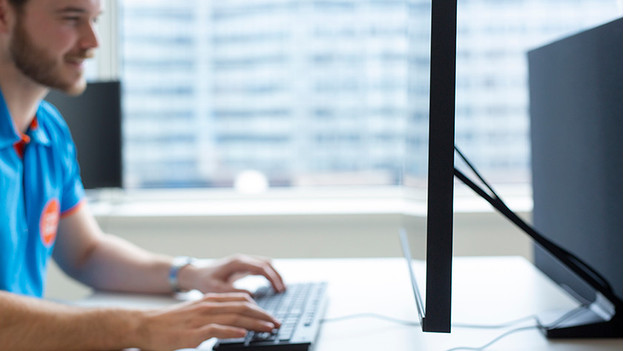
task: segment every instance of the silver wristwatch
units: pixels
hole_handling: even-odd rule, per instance
[[[182,291],[179,285],[178,275],[180,270],[188,265],[192,265],[196,260],[196,258],[185,256],[178,256],[173,259],[171,267],[169,271],[169,281],[171,288],[173,292],[178,292]]]

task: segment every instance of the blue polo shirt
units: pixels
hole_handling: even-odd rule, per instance
[[[60,218],[73,212],[83,203],[84,191],[80,178],[75,149],[68,127],[56,109],[44,100],[40,103],[34,120],[25,135],[19,132],[12,121],[5,101],[0,91],[0,289],[18,294],[41,297],[44,289],[47,264],[57,239],[57,229]]]

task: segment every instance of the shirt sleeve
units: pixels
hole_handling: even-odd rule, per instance
[[[59,196],[61,216],[66,216],[79,208],[85,201],[85,193],[82,181],[80,175],[80,169],[78,164],[76,147],[73,141],[69,127],[57,109],[52,105],[46,101],[42,101],[38,113],[45,121],[44,126],[49,136],[53,150],[55,162],[58,166],[61,173],[60,179],[56,186],[61,188]]]
[[[80,171],[77,159],[77,155],[75,146],[68,128],[65,131],[65,148],[63,158],[63,165],[65,172],[63,188],[61,199],[61,216],[65,216],[73,212],[81,206],[84,201],[85,195],[84,188],[80,176]]]

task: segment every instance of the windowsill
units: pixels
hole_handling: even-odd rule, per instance
[[[205,257],[217,257],[238,252],[274,257],[372,257],[401,255],[396,235],[402,226],[409,225],[416,241],[426,238],[425,201],[407,200],[401,188],[328,188],[322,189],[277,189],[258,195],[244,195],[225,190],[206,189],[180,190],[144,190],[100,193],[90,206],[104,232],[124,237],[140,246],[153,251],[176,255],[184,254]],[[458,187],[455,192],[454,251],[457,255],[519,255],[531,259],[531,246],[527,236],[516,234],[518,230],[485,202],[468,190]],[[497,186],[497,190],[515,212],[526,219],[530,216],[531,203],[529,193],[521,188]],[[412,218],[403,217],[406,213]]]
[[[232,190],[214,189],[136,190],[105,190],[88,193],[90,208],[96,217],[139,217],[143,218],[162,217],[219,217],[242,216],[279,216],[378,215],[388,215],[409,214],[419,217],[424,217],[426,212],[426,204],[424,200],[411,200],[405,198],[403,189],[396,187],[378,188],[333,188],[311,189],[274,189],[261,194],[239,194]],[[493,208],[469,189],[458,185],[455,190],[454,209],[456,215],[473,214],[485,214],[494,212]],[[511,209],[519,213],[529,213],[532,209],[532,199],[528,184],[527,185],[499,186],[497,190]]]

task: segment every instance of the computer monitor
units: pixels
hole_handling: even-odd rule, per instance
[[[119,81],[89,82],[86,90],[80,96],[70,96],[58,91],[52,91],[44,98],[57,108],[69,126],[76,146],[81,178],[85,189],[122,188],[122,144],[121,125],[122,121],[121,102],[121,89]]]
[[[533,225],[548,238],[585,261],[607,279],[617,296],[622,300],[622,232],[622,199],[623,193],[622,140],[623,83],[622,18],[543,46],[528,53],[529,72],[533,189],[534,204]],[[535,245],[534,252],[535,265],[552,279],[565,288],[582,303],[591,303],[597,300],[597,291],[575,275],[541,247]]]
[[[622,337],[622,191],[622,20],[607,25],[529,52],[531,119],[531,132],[533,144],[534,218],[536,226],[529,225],[509,208],[460,150],[456,148],[457,153],[478,180],[474,181],[456,167],[455,176],[536,241],[536,264],[581,301],[581,306],[554,324],[538,324],[548,338],[563,338]]]
[[[592,194],[589,198],[610,199],[607,203],[599,201],[593,204],[601,208],[609,207],[605,217],[600,217],[591,228],[586,228],[587,212],[596,210],[581,201],[572,223],[582,223],[581,242],[570,243],[571,251],[558,243],[567,241],[569,232],[565,231],[561,238],[545,236],[513,213],[468,160],[454,145],[456,1],[433,1],[431,18],[430,97],[427,184],[426,266],[425,299],[422,303],[415,278],[413,284],[423,331],[450,332],[453,207],[453,180],[455,176],[533,238],[543,252],[548,252],[548,259],[575,275],[584,287],[590,286],[594,295],[582,312],[554,326],[542,325],[540,329],[549,337],[621,337],[622,333],[622,182],[622,45],[622,21],[618,20],[589,34],[584,33],[572,44],[558,55],[544,59],[548,64],[530,73],[532,120],[536,108],[545,108],[543,118],[549,119],[550,131],[559,135],[567,133],[576,121],[552,119],[552,113],[562,114],[559,118],[584,117],[586,122],[573,126],[578,133],[566,134],[579,136],[564,146],[552,144],[552,136],[540,136],[550,146],[544,155],[540,149],[535,160],[541,160],[544,174],[534,173],[534,182],[538,183],[535,191],[540,192],[540,183],[546,189],[543,209],[536,196],[535,212],[549,213],[542,218],[537,214],[536,222],[548,223],[553,221],[552,212],[565,213],[565,208],[570,206],[570,197],[562,196],[562,203],[552,203],[554,197],[560,194],[560,185],[564,187],[563,193],[578,199],[575,195]],[[580,155],[590,155],[589,160],[573,173],[565,172],[560,176],[551,172],[553,168],[564,169],[566,165],[559,162],[562,153],[571,156],[563,162],[577,162]],[[605,264],[601,251],[594,250],[595,229],[606,230],[597,240],[606,239],[607,250],[615,259]],[[486,188],[478,185],[454,166],[454,149]],[[529,54],[530,61],[550,55],[547,49]],[[605,114],[605,118],[596,125],[594,119],[595,114]],[[554,215],[557,221],[569,221],[569,215]],[[574,254],[575,244],[579,252],[591,253],[585,258]],[[404,224],[402,232],[409,234],[414,228]],[[559,104],[562,109],[554,111],[544,107]],[[580,76],[585,78],[570,83],[570,76]],[[580,182],[567,182],[565,178],[584,179]],[[593,137],[585,135],[594,130],[599,130]],[[569,91],[573,94],[558,96],[559,93]],[[590,96],[579,99],[578,92]],[[578,175],[590,174],[590,180]],[[603,273],[614,279],[603,278]],[[534,90],[536,84],[544,85]],[[569,63],[578,59],[580,63]],[[534,67],[538,64],[529,62]]]
[[[402,182],[408,191],[419,183],[426,189],[426,238],[424,243],[425,251],[425,274],[424,301],[419,297],[417,284],[413,283],[419,317],[423,332],[451,332],[451,289],[453,212],[454,162],[455,88],[456,68],[456,46],[457,0],[437,0],[431,2],[431,13],[429,91],[428,146],[428,154],[425,173],[415,169],[416,177],[411,177],[410,149],[409,136],[406,149],[408,162]],[[422,230],[406,213],[401,231],[406,236],[415,236]],[[420,182],[418,173],[424,174],[425,178]]]

